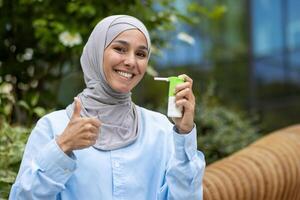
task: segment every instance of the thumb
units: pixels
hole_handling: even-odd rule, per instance
[[[72,117],[72,119],[77,118],[81,117],[80,116],[81,108],[81,104],[79,99],[77,98],[79,97],[75,97],[74,100],[74,111]]]

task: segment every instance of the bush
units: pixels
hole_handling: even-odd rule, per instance
[[[204,153],[208,164],[227,156],[238,150],[243,148],[254,141],[260,136],[256,127],[254,126],[253,121],[243,114],[237,111],[234,111],[219,104],[217,97],[215,95],[214,83],[211,83],[208,88],[206,92],[202,96],[200,102],[196,109],[195,119],[198,129],[198,148],[202,150]]]
[[[0,122],[0,199],[7,198],[12,184],[14,181],[17,174],[22,157],[26,142],[31,129],[20,126],[10,126],[5,120],[1,119]]]

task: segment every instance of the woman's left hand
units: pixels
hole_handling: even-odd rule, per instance
[[[174,122],[177,129],[178,129],[179,133],[184,134],[188,133],[193,129],[194,125],[195,102],[195,97],[192,90],[193,80],[188,76],[184,74],[183,74],[178,77],[185,79],[185,82],[176,86],[175,90],[176,96],[175,94],[176,99],[175,101],[177,106],[182,106],[183,108],[183,116],[180,118],[171,118]]]

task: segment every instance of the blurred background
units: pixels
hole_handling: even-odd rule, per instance
[[[84,87],[83,77],[79,60],[83,46],[94,26],[104,17],[114,14],[127,14],[135,16],[145,23],[149,30],[153,42],[151,60],[144,79],[133,92],[133,101],[137,104],[164,113],[167,109],[167,83],[153,81],[153,76],[167,76],[185,73],[192,77],[194,81],[193,87],[197,100],[196,117],[195,122],[198,128],[198,148],[203,151],[209,164],[246,146],[260,137],[278,129],[300,122],[300,0],[187,0],[118,0],[110,1],[88,0],[0,0],[0,157],[0,199],[6,199],[17,172],[28,135],[38,119],[47,113],[59,109],[64,109]]]

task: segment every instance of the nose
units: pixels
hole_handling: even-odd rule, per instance
[[[130,67],[131,67],[135,66],[136,62],[136,58],[134,53],[130,53],[126,54],[126,55],[124,59],[124,65]]]

